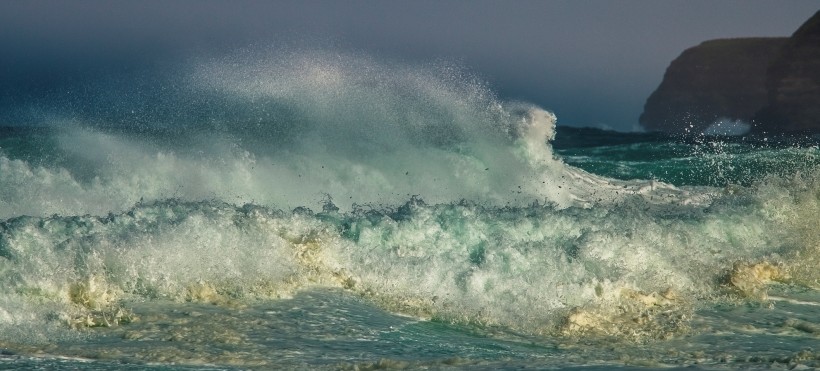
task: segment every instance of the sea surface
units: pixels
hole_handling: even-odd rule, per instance
[[[449,63],[410,66],[361,55],[297,50],[272,57],[253,53],[188,63],[151,74],[92,76],[6,110],[0,136],[0,368],[117,370],[124,369],[437,369],[807,369],[820,367],[820,141],[812,137],[668,135],[567,128],[547,108],[499,99],[486,82]]]

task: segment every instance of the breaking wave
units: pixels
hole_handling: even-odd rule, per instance
[[[534,105],[499,101],[481,81],[448,64],[412,67],[350,55],[300,51],[273,59],[247,56],[199,63],[150,111],[130,101],[110,110],[124,113],[119,121],[81,113],[49,124],[48,128],[0,138],[0,326],[10,331],[45,322],[87,327],[128,320],[128,300],[160,300],[229,303],[286,297],[305,287],[338,287],[355,292],[390,310],[445,321],[492,326],[534,334],[573,334],[592,332],[631,337],[659,337],[685,330],[688,313],[700,300],[763,295],[768,282],[781,281],[816,288],[819,241],[816,215],[820,215],[820,184],[815,171],[760,179],[748,187],[678,187],[658,181],[608,179],[567,165],[552,152],[549,142],[555,135],[555,115]]]

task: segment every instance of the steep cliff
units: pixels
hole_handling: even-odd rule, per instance
[[[647,100],[639,123],[648,130],[678,133],[700,133],[720,118],[724,118],[752,123],[752,131],[760,133],[820,133],[820,10],[788,38],[752,38],[712,40],[686,50],[670,64],[659,87]]]
[[[780,133],[787,132],[820,132],[820,10],[800,27],[790,38],[768,70],[766,85],[768,92],[767,106],[756,115],[754,130],[760,132]]]
[[[768,98],[766,83],[767,71],[778,52],[787,42],[788,38],[746,38],[742,39],[724,39],[707,41],[686,50],[670,64],[659,87],[648,99],[639,123],[648,130],[678,133],[691,132],[701,132],[719,118],[750,121],[761,108],[766,105]]]

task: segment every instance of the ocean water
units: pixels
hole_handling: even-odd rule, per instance
[[[488,85],[460,67],[444,63],[410,66],[355,54],[298,51],[266,56],[257,54],[198,61],[154,75],[84,80],[67,96],[57,94],[16,109],[10,117],[27,118],[0,129],[0,368],[73,369],[658,369],[806,369],[820,367],[820,153],[818,138],[669,136],[556,127],[556,117],[545,108],[499,99]]]

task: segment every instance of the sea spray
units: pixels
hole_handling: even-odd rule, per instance
[[[359,340],[389,358],[407,347],[421,360],[435,353],[435,366],[524,357],[524,364],[583,364],[589,355],[602,363],[624,364],[626,355],[650,362],[691,363],[704,357],[682,350],[667,361],[647,356],[640,347],[658,344],[676,349],[737,343],[733,338],[681,345],[673,341],[741,331],[788,332],[791,351],[814,335],[813,309],[816,304],[820,194],[816,147],[767,148],[767,165],[738,172],[730,166],[766,162],[747,143],[710,145],[657,137],[639,145],[593,147],[586,158],[604,163],[599,175],[566,163],[584,164],[572,153],[555,154],[549,141],[555,137],[555,115],[531,104],[500,101],[479,79],[447,64],[415,67],[348,54],[293,52],[274,57],[253,55],[197,63],[164,86],[151,111],[139,104],[154,93],[150,89],[113,104],[112,114],[99,116],[81,107],[99,104],[93,95],[73,106],[81,109],[43,123],[47,128],[11,130],[0,139],[0,345],[29,355],[42,352],[126,361],[257,366],[290,360],[288,364],[310,369],[326,356],[348,362]],[[473,361],[439,360],[453,348],[456,355],[473,357]],[[727,321],[717,321],[728,312],[748,310]],[[812,352],[786,357],[790,360],[811,360]],[[658,174],[640,181],[633,174]],[[106,91],[115,96],[131,86]],[[791,316],[762,321],[761,316]],[[417,345],[433,343],[437,351]],[[96,340],[117,346],[98,347]]]
[[[626,193],[647,190],[645,182],[614,182],[564,165],[552,152],[547,142],[554,137],[555,115],[529,104],[499,102],[482,83],[449,66],[428,69],[381,63],[344,56],[294,54],[286,57],[213,62],[196,67],[165,110],[201,105],[200,96],[208,97],[210,115],[197,122],[178,122],[185,131],[163,129],[169,117],[149,117],[155,121],[99,124],[96,120],[44,122],[55,127],[49,156],[60,160],[51,164],[17,158],[14,148],[0,152],[3,173],[0,216],[92,213],[98,215],[124,210],[138,201],[178,198],[192,201],[217,199],[232,203],[253,203],[288,209],[314,205],[329,196],[347,212],[354,204],[397,205],[417,194],[430,203],[455,202],[462,199],[495,205],[523,206],[533,202],[550,203],[560,207],[614,200],[616,188]],[[652,186],[650,190],[676,193],[675,198],[687,196],[667,185]],[[225,117],[221,109],[238,114]]]

